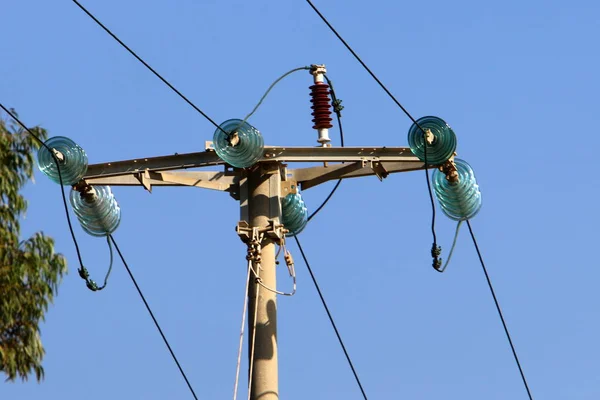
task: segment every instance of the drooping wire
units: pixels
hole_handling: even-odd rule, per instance
[[[187,103],[195,110],[199,113],[208,121],[218,129],[221,129],[219,125],[197,106],[177,89],[168,81],[139,56],[110,30],[103,24],[89,11],[81,4],[76,0],[72,1],[106,32],[151,72],[165,84],[182,99]]]
[[[151,317],[165,344],[178,368],[188,387],[191,393],[195,400],[199,400],[195,393],[192,386],[185,373],[170,344],[162,330],[162,329],[150,307],[135,278],[128,265],[115,240],[112,235],[108,235],[129,275],[135,287],[147,310]]]
[[[298,67],[291,70],[285,73],[279,77],[271,84],[255,106],[250,113],[246,115],[242,122],[238,125],[240,126],[244,125],[244,124],[257,110],[262,104],[265,99],[272,89],[283,79],[289,75],[295,72],[305,70],[309,70],[312,68],[309,66],[301,66],[303,67]]]
[[[313,282],[333,328],[353,374],[356,381],[365,400],[368,400],[367,396],[359,378],[355,368],[339,332],[332,315],[328,307],[314,274],[298,238],[298,236],[293,236],[296,242],[310,275]]]
[[[112,268],[113,255],[112,250],[111,243],[117,251],[130,276],[155,324],[173,358],[185,380],[195,400],[199,400],[198,399],[186,376],[160,327],[138,285],[112,235],[107,235],[107,241],[109,246],[111,259],[110,266],[103,285],[101,288],[91,289],[90,286],[89,274],[83,264],[82,258],[78,243],[75,236],[70,217],[60,169],[60,163],[53,150],[49,147],[30,129],[22,122],[18,118],[13,112],[0,103],[0,107],[15,121],[33,137],[39,144],[47,149],[54,159],[57,169],[61,191],[66,218],[70,233],[73,241],[80,266],[78,270],[80,276],[86,280],[86,284],[90,290],[100,290],[105,287]]]
[[[290,297],[295,295],[297,290],[297,283],[295,269],[293,262],[291,264],[287,262],[287,258],[291,256],[287,250],[284,250],[286,260],[286,264],[288,268],[288,272],[292,280],[292,284],[293,284],[291,292],[285,292],[277,290],[263,283],[262,278],[260,278],[258,274],[251,264],[249,268],[252,272],[255,278],[255,282],[261,286],[268,291],[280,295],[288,296]],[[281,251],[280,250],[277,252],[276,259]],[[279,248],[285,248],[285,245]]]
[[[330,93],[332,97],[332,103],[334,112],[335,112],[340,134],[341,147],[344,147],[344,136],[341,119],[341,111],[343,110],[344,106],[341,105],[342,100],[338,99],[334,89],[333,84],[329,78],[324,73],[324,76],[330,88]],[[311,221],[312,218],[317,215],[318,212],[321,211],[332,197],[340,185],[343,179],[339,179],[334,186],[329,194],[318,208],[307,218],[307,222]]]
[[[438,272],[443,273],[446,269],[448,265],[449,264],[456,246],[457,240],[459,233],[459,231],[463,221],[462,220],[457,223],[457,224],[453,240],[452,245],[445,263],[444,263],[443,267],[437,268],[433,268]]]
[[[426,133],[416,120],[377,77],[329,22],[325,17],[310,0],[306,0],[311,7],[315,12],[356,59],[386,93],[405,114],[421,131],[425,136]],[[431,226],[433,241],[431,253],[432,255],[434,268],[441,266],[441,262],[439,258],[441,254],[441,249],[437,244],[437,238],[435,230],[435,221],[436,217],[435,204],[428,171],[427,152],[427,144],[424,147],[424,168],[426,176],[427,186],[432,208],[432,221]]]
[[[497,298],[483,259],[473,230],[469,220],[467,220],[467,225],[474,245],[481,265],[498,313],[502,323],[504,330],[512,351],[513,355],[521,376],[524,385],[530,400],[533,400],[528,384],[513,343],[506,323]]]
[[[248,260],[248,271],[246,279],[245,291],[241,325],[237,359],[235,380],[234,387],[233,400],[237,400],[237,395],[239,382],[239,378],[241,366],[241,362],[243,347],[243,342],[245,327],[246,313],[248,302],[248,297],[250,281],[252,260]]]
[[[80,277],[86,281],[86,286],[92,291],[101,291],[106,287],[108,279],[111,273],[113,265],[113,249],[110,240],[107,235],[107,244],[109,249],[110,257],[109,267],[104,279],[103,286],[98,286],[96,282],[89,278],[89,274],[86,268],[82,267],[79,271]]]

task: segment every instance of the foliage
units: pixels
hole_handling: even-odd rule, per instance
[[[20,219],[27,209],[27,202],[19,192],[29,180],[33,180],[34,154],[39,145],[33,137],[10,121],[0,118],[0,312],[0,370],[6,374],[8,380],[15,380],[18,376],[25,381],[33,372],[39,382],[45,373],[41,364],[45,352],[40,337],[40,324],[44,319],[44,315],[56,294],[61,278],[66,272],[66,261],[62,255],[54,253],[54,241],[40,232],[25,240],[20,240]],[[43,140],[47,137],[46,130],[34,127],[32,131]]]

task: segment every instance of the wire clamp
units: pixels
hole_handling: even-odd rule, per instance
[[[431,253],[433,260],[432,264],[433,268],[439,271],[442,266],[442,261],[440,257],[442,250],[440,246],[438,246],[434,243],[432,246]]]
[[[269,220],[269,224],[264,227],[250,227],[247,221],[239,221],[236,227],[236,231],[241,240],[245,243],[251,242],[255,237],[255,232],[262,234],[281,246],[285,238],[285,234],[289,232],[282,224],[276,224],[274,220]]]

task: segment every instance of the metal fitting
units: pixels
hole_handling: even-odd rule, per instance
[[[459,176],[458,171],[456,165],[454,161],[454,154],[452,157],[441,166],[440,165],[439,170],[445,174],[447,180],[452,183],[458,183],[459,181]]]

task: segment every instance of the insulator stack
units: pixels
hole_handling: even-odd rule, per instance
[[[220,129],[216,130],[213,136],[213,142],[216,153],[226,163],[238,168],[246,168],[253,165],[262,158],[264,150],[264,143],[263,138],[259,131],[251,125],[239,119],[231,119],[224,122],[220,125]]]
[[[41,146],[38,151],[38,163],[39,169],[53,181],[60,184],[58,168],[53,155],[48,149],[49,148],[56,151],[55,155],[59,162],[60,171],[60,175],[63,185],[72,185],[80,181],[87,171],[88,163],[87,155],[84,150],[69,138],[60,136],[56,136],[46,140],[45,145],[49,147]]]
[[[452,157],[456,149],[457,143],[456,135],[447,123],[443,119],[433,116],[427,116],[419,119],[410,128],[408,134],[408,140],[411,151],[422,161],[430,165],[440,165],[444,163]],[[425,160],[425,145],[426,147],[426,155],[427,160]]]
[[[450,218],[457,221],[462,221],[470,219],[478,213],[482,205],[481,194],[473,171],[470,165],[463,160],[459,159],[454,160],[458,174],[458,181],[453,182],[447,179],[446,174],[436,169],[433,174],[433,183],[436,196],[444,213]]]
[[[291,193],[281,199],[282,211],[282,223],[289,232],[285,236],[294,236],[298,234],[303,230],[307,223],[308,212],[304,202],[300,193],[299,192],[295,194]]]
[[[332,127],[331,120],[332,122],[331,113],[332,115],[331,107],[330,92],[329,85],[323,82],[320,82],[310,87],[311,91],[311,102],[313,105],[311,106],[314,126],[312,127],[315,129],[327,129]]]
[[[84,231],[93,236],[105,236],[113,233],[117,228],[121,219],[121,211],[113,195],[109,186],[95,186],[84,188],[82,192],[76,190],[72,190],[70,196],[70,201],[74,211]]]

